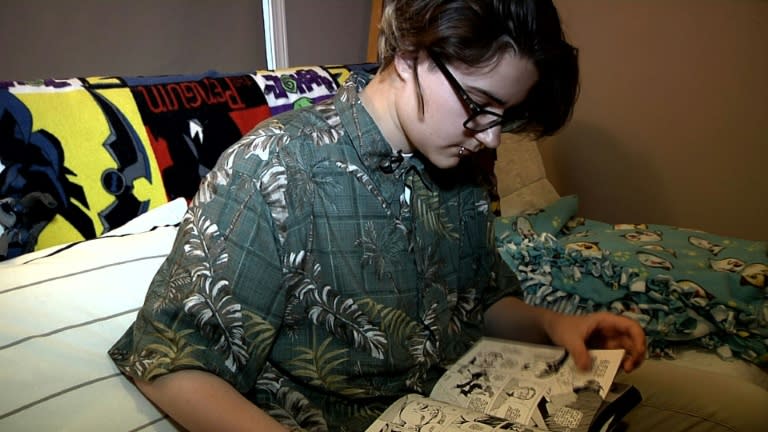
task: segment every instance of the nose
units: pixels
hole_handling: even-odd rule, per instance
[[[475,133],[475,138],[487,148],[495,149],[500,145],[501,125],[500,125]]]

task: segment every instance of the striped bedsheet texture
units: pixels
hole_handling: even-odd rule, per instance
[[[143,301],[149,282],[171,247],[176,233],[173,219],[179,219],[185,205],[176,202],[172,218],[160,221],[169,224],[138,232],[134,229],[113,232],[108,236],[42,250],[0,263],[0,431],[177,431],[167,417],[148,402],[126,378],[122,376],[107,355],[107,351],[132,322]],[[154,227],[151,212],[144,217],[144,223]]]

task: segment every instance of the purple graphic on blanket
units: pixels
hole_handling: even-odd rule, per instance
[[[337,88],[335,80],[323,68],[299,68],[276,71],[262,71],[257,74],[257,81],[261,87],[267,100],[272,115],[304,106],[318,103],[333,96]]]

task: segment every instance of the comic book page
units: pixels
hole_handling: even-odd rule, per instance
[[[528,432],[541,432],[541,429],[512,422],[501,418],[462,408],[414,394],[410,394],[401,398],[394,403],[375,421],[367,428],[365,432],[452,432],[465,431],[480,432],[503,431]]]
[[[587,431],[611,385],[624,354],[623,350],[590,350],[593,365],[590,371],[580,371],[562,348],[513,342],[499,339],[483,338],[448,370],[434,387],[430,397],[445,403],[499,417],[518,423],[532,425],[546,430],[559,431]]]

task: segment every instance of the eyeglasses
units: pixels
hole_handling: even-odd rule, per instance
[[[509,127],[503,124],[506,120],[503,115],[483,108],[471,98],[447,67],[433,52],[429,52],[430,57],[454,90],[463,102],[470,110],[470,116],[463,122],[463,127],[474,132],[481,132],[494,127],[501,125],[503,131]]]

